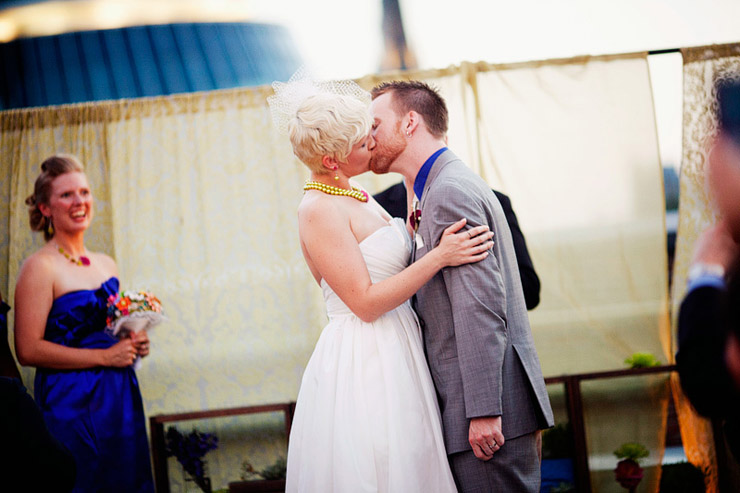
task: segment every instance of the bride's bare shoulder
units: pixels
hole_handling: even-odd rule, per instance
[[[310,191],[306,193],[300,203],[297,212],[299,217],[299,221],[306,220],[315,221],[330,218],[336,219],[347,214],[339,207],[336,198],[325,194]]]

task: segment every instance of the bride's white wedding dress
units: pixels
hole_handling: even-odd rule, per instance
[[[305,371],[299,393],[289,442],[286,491],[314,493],[395,492],[441,492],[456,491],[445,451],[436,394],[424,355],[423,345],[417,319],[408,301],[369,324],[353,314],[322,279],[321,285],[326,303],[329,322],[322,332]],[[359,244],[372,280],[376,283],[397,273],[409,264],[411,244],[402,219],[393,219],[389,225],[374,232]]]

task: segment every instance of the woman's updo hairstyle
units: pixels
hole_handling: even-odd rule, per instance
[[[43,231],[44,237],[46,241],[52,238],[53,233],[49,233],[50,218],[45,217],[39,208],[39,204],[49,204],[52,185],[52,181],[57,177],[64,174],[72,172],[83,172],[83,166],[79,160],[74,156],[65,154],[57,154],[46,159],[41,165],[41,172],[37,178],[34,185],[34,192],[26,198],[25,202],[29,209],[29,223],[32,231]]]
[[[329,156],[341,162],[345,162],[353,147],[368,136],[372,125],[372,119],[367,105],[353,96],[324,93],[320,93],[309,97],[301,104],[295,115],[288,123],[288,133],[295,155],[313,171],[322,174],[331,172],[322,165],[323,156]]]

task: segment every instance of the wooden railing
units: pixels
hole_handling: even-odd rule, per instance
[[[549,385],[562,383],[565,389],[567,413],[572,432],[574,451],[574,476],[576,492],[583,493],[591,493],[590,472],[588,462],[588,454],[581,388],[581,382],[591,380],[600,380],[671,372],[676,370],[676,365],[668,365],[647,368],[629,369],[547,377],[544,382]],[[150,417],[151,442],[156,489],[158,493],[170,493],[164,430],[164,423],[171,422],[280,411],[285,414],[286,437],[289,437],[295,402],[253,406],[159,415]]]
[[[578,374],[549,377],[545,379],[545,384],[563,384],[565,388],[567,415],[572,430],[574,450],[574,470],[575,490],[581,493],[591,493],[590,471],[588,464],[588,451],[586,437],[585,423],[583,415],[583,403],[581,391],[581,382],[589,380],[597,380],[637,376],[660,373],[669,373],[677,369],[675,364],[655,367],[617,370]]]
[[[271,412],[284,412],[285,419],[286,441],[289,436],[295,406],[294,402],[285,403],[240,407],[191,412],[158,415],[150,417],[151,445],[155,484],[157,493],[170,493],[168,470],[164,428],[164,423],[222,417]]]

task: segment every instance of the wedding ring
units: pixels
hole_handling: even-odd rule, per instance
[[[468,234],[470,239],[472,239],[472,235],[470,230],[468,230]]]

